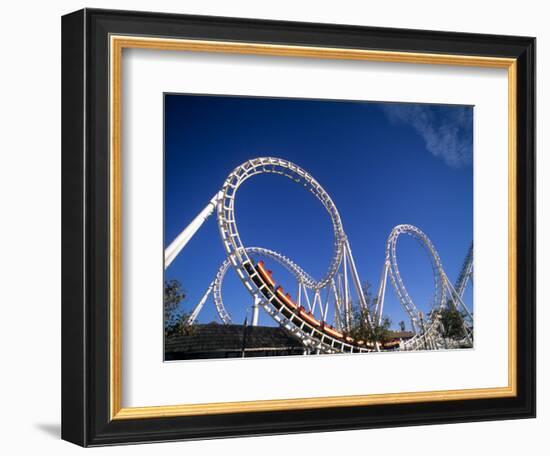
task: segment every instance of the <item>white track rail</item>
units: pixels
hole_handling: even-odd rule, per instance
[[[445,306],[445,300],[444,285],[445,277],[442,264],[438,254],[430,239],[418,228],[412,225],[397,225],[393,229],[388,238],[386,246],[386,261],[389,266],[389,274],[391,282],[404,310],[408,314],[414,332],[420,332],[420,312],[410,296],[403,282],[399,269],[397,259],[397,241],[400,236],[404,234],[412,237],[419,242],[428,255],[430,259],[433,272],[434,284],[434,293],[429,314],[433,314]]]
[[[271,157],[262,157],[249,160],[233,170],[224,183],[222,189],[193,221],[174,241],[165,251],[166,268],[209,216],[215,211],[221,238],[227,257],[219,269],[213,281],[191,315],[191,323],[195,320],[211,292],[212,293],[218,314],[224,323],[231,323],[231,317],[224,305],[221,289],[225,275],[230,266],[234,269],[256,305],[260,305],[269,316],[299,337],[312,351],[329,353],[340,352],[364,352],[373,350],[366,347],[348,343],[333,337],[320,326],[313,326],[297,312],[290,312],[282,306],[272,304],[277,298],[274,291],[256,270],[252,257],[262,256],[276,261],[294,275],[299,284],[299,294],[303,291],[309,307],[315,309],[316,304],[322,307],[321,290],[326,290],[327,298],[322,319],[326,322],[329,292],[334,292],[335,308],[334,317],[338,327],[342,328],[349,324],[350,305],[351,301],[348,277],[349,273],[361,306],[366,309],[365,297],[361,288],[358,274],[337,208],[327,192],[310,174],[295,164],[283,159]],[[333,250],[327,273],[319,280],[315,280],[301,268],[285,256],[265,248],[244,246],[239,235],[235,212],[235,200],[239,186],[252,177],[264,173],[281,175],[304,187],[322,203],[331,220],[334,236]],[[472,317],[461,299],[467,280],[472,278],[472,268],[473,248],[470,249],[458,280],[458,292],[449,282],[438,254],[430,239],[418,228],[412,225],[397,225],[387,239],[385,261],[374,315],[380,321],[382,317],[386,284],[388,275],[401,304],[410,319],[413,330],[417,335],[403,345],[403,349],[434,349],[439,347],[435,341],[441,328],[440,311],[450,303]],[[419,242],[430,258],[434,280],[434,293],[430,311],[426,316],[422,316],[409,294],[402,280],[397,261],[397,239],[404,234],[411,236]],[[311,289],[314,295],[312,305],[305,289]],[[465,337],[471,342],[471,333]],[[343,271],[343,287],[341,267]]]
[[[228,259],[245,287],[257,303],[282,326],[286,327],[312,349],[322,352],[364,352],[368,349],[344,342],[329,335],[321,329],[310,324],[296,312],[286,316],[271,303],[276,297],[274,292],[258,273],[254,272],[254,264],[240,238],[234,209],[237,191],[242,184],[255,175],[264,174],[277,174],[287,178],[302,186],[320,200],[331,219],[334,235],[334,244],[332,258],[327,272],[323,278],[313,284],[314,290],[332,286],[334,277],[340,267],[346,243],[346,239],[338,210],[329,195],[311,175],[298,166],[286,160],[270,157],[263,157],[250,160],[235,168],[225,181],[217,207],[217,217],[219,230]],[[255,284],[255,280],[261,284]]]
[[[314,279],[296,264],[287,257],[277,252],[268,249],[257,247],[246,247],[247,254],[266,258],[270,258],[288,270],[296,279],[300,283],[308,288],[312,288],[312,285],[316,283]],[[230,262],[227,258],[219,268],[213,283],[212,291],[214,303],[218,314],[224,324],[232,324],[232,319],[223,302],[222,287],[226,273],[230,266]]]
[[[458,309],[460,308],[471,317],[470,313],[448,279],[438,253],[428,236],[420,229],[412,225],[397,225],[389,235],[386,246],[386,258],[385,263],[388,270],[391,282],[403,308],[410,318],[412,329],[417,335],[402,345],[404,349],[439,349],[441,328],[440,313],[446,306],[451,305]],[[429,257],[432,267],[434,282],[434,293],[429,311],[424,317],[410,296],[403,282],[399,269],[397,259],[397,239],[403,234],[408,235],[417,240]],[[474,249],[470,248],[465,264],[467,275],[471,275],[471,260]],[[468,333],[467,328],[464,324],[465,332],[465,339],[471,344],[472,335]],[[461,291],[463,294],[466,282],[464,279]]]

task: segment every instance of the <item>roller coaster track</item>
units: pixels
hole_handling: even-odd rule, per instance
[[[295,263],[287,257],[277,252],[268,249],[257,247],[246,247],[247,253],[257,257],[266,258],[273,260],[282,266],[295,277],[298,285],[298,297],[297,306],[305,304],[310,312],[313,313],[317,304],[319,305],[321,316],[324,322],[328,316],[328,301],[323,302],[320,295],[315,287],[317,282],[307,273]],[[223,302],[222,287],[225,275],[231,263],[226,259],[219,268],[211,289],[216,309],[221,320],[226,324],[232,323],[232,319],[225,307]],[[344,318],[340,302],[337,300],[333,302],[335,306],[334,313],[334,317],[338,330],[344,327]],[[330,290],[337,296],[336,284],[334,280],[331,280]],[[313,290],[313,297],[311,300],[308,294],[308,290]]]
[[[222,287],[226,274],[230,266],[230,261],[226,258],[219,268],[213,281],[208,288],[189,318],[189,322],[193,323],[197,317],[210,294],[212,294],[214,303],[219,317],[223,323],[228,324],[232,323],[232,319],[223,302]],[[246,250],[249,255],[256,255],[260,257],[272,259],[281,265],[293,275],[299,283],[308,288],[313,288],[313,284],[316,283],[314,279],[291,260],[285,256],[277,252],[268,249],[257,247],[247,247]]]
[[[469,249],[458,277],[455,283],[455,289],[458,295],[461,297],[463,296],[466,286],[469,280],[473,281],[473,242]]]
[[[368,324],[381,320],[388,276],[403,308],[409,317],[415,337],[403,344],[402,349],[431,349],[440,348],[437,340],[441,330],[440,311],[450,305],[472,317],[461,299],[468,279],[472,277],[473,247],[470,248],[455,287],[449,281],[437,252],[429,238],[418,228],[411,225],[399,225],[394,228],[387,239],[385,260],[375,308],[368,307],[347,237],[338,211],[330,196],[310,174],[295,164],[283,159],[271,157],[261,157],[249,160],[234,169],[226,179],[221,189],[203,210],[176,238],[165,251],[165,269],[171,263],[204,222],[215,212],[219,231],[226,257],[213,280],[192,313],[189,322],[194,322],[209,296],[213,296],[218,314],[223,323],[231,323],[232,319],[223,302],[222,284],[228,268],[232,268],[252,298],[255,307],[260,307],[280,325],[292,331],[311,351],[327,353],[345,352],[350,353],[378,350],[378,346],[355,340],[345,335],[351,324],[351,306],[353,292],[360,307],[365,310]],[[282,254],[265,248],[244,246],[239,233],[235,212],[235,202],[238,189],[247,180],[259,174],[276,174],[287,178],[303,187],[320,201],[330,217],[334,236],[332,255],[327,272],[320,280],[315,280],[300,267]],[[430,312],[424,318],[407,291],[400,274],[397,259],[397,239],[403,234],[411,236],[419,242],[430,258],[434,277],[434,294]],[[282,298],[272,280],[258,269],[256,257],[274,260],[289,271],[297,279],[299,292],[298,303]],[[334,328],[329,324],[329,305],[332,301]],[[472,343],[472,335],[464,323],[466,339]],[[306,303],[308,308],[306,314],[302,302]],[[313,299],[309,299],[308,290],[313,294]],[[321,315],[317,320],[315,312]]]

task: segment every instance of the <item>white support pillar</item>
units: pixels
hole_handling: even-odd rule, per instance
[[[321,299],[320,297],[320,293],[318,289],[316,289],[314,293],[314,296],[312,308],[311,312],[314,313],[316,308],[317,304],[319,305],[321,314],[323,312]]]
[[[359,277],[351,251],[348,241],[346,239],[345,247],[347,251],[347,258],[350,264],[351,273],[353,281],[359,297],[360,301],[362,307],[367,310],[367,316],[372,324],[372,318],[370,314],[370,310],[367,305],[366,301],[360,281]]]
[[[331,281],[331,285],[334,296],[335,306],[335,314],[336,328],[341,331],[345,329],[348,329],[342,315],[342,308],[340,298],[334,278]]]
[[[326,298],[323,315],[323,321],[327,321],[328,317],[328,313],[330,296],[330,292],[331,290],[330,285],[327,285],[326,290]]]
[[[347,274],[347,252],[344,248],[343,257],[343,279],[344,303],[345,315],[346,321],[348,328],[351,328],[351,309],[349,297],[348,279]]]
[[[259,304],[261,301],[258,297],[254,297],[255,301],[252,307],[252,326],[256,326],[258,325],[259,311]]]
[[[378,324],[380,324],[382,320],[383,311],[387,281],[389,266],[386,261],[384,264],[380,286],[377,297],[376,310],[376,316],[375,316],[378,320]]]
[[[207,219],[211,216],[215,209],[222,192],[220,191],[214,196],[206,206],[193,220],[172,242],[165,250],[165,270],[170,265],[184,247]]]
[[[308,308],[309,311],[312,312],[312,307],[307,290],[307,289],[304,285],[303,289],[303,293],[305,297],[305,300],[307,304]]]
[[[358,295],[361,303],[361,307],[367,311],[367,318],[369,324],[373,324],[373,319],[367,306],[366,301],[360,281],[358,273],[350,248],[349,243],[346,239],[344,252],[348,254],[343,257],[345,261],[346,257],[350,264],[350,268],[353,281]],[[375,346],[376,351],[379,352],[380,351],[380,347],[379,343],[376,343]]]
[[[214,286],[214,282],[212,282],[209,286],[201,299],[195,307],[187,320],[188,325],[189,324],[193,324],[198,316],[211,292],[212,292]]]

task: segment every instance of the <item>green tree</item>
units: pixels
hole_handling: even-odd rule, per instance
[[[463,323],[463,317],[459,311],[455,309],[452,305],[449,305],[440,311],[440,320],[442,324],[443,328],[442,334],[445,338],[456,339],[462,339],[465,334]]]
[[[399,322],[399,327],[401,332],[404,332],[406,330],[406,326],[404,321],[403,320]]]
[[[166,326],[177,311],[178,311],[180,303],[186,298],[186,293],[182,290],[181,283],[177,280],[164,281],[164,321]]]
[[[352,322],[349,335],[355,339],[375,343],[386,343],[391,339],[392,333],[390,329],[391,321],[388,317],[383,317],[381,322],[375,321],[376,319],[369,321],[368,315],[368,311],[358,306],[353,309]]]
[[[194,328],[188,323],[189,313],[182,310],[180,304],[186,299],[186,294],[178,280],[172,280],[164,282],[164,327],[165,335],[167,336],[175,334],[190,334]]]
[[[374,317],[376,313],[377,298],[373,296],[371,289],[372,289],[371,283],[366,280],[362,288],[365,301],[366,309],[357,302],[352,308],[351,325],[349,335],[355,339],[362,340],[373,343],[384,343],[390,340],[392,333],[390,329],[391,321],[388,317],[383,317],[380,323]],[[373,316],[369,323],[369,315]]]
[[[369,281],[365,281],[363,286],[362,289],[364,297],[366,302],[367,308],[371,315],[374,315],[375,313],[377,302],[377,297],[374,297],[371,290],[372,286],[370,282]]]

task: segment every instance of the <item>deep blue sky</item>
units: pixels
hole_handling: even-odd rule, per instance
[[[455,280],[473,236],[472,107],[411,104],[166,94],[165,99],[165,246],[197,215],[220,188],[230,171],[248,159],[261,156],[273,156],[288,159],[310,172],[330,194],[340,213],[361,278],[378,287],[382,267],[387,236],[396,224],[414,224],[426,233],[435,245],[451,282]],[[329,217],[319,202],[301,187],[281,176],[261,175],[247,181],[239,190],[236,202],[237,223],[244,245],[266,247],[286,254],[317,279],[324,275],[330,259],[333,240]],[[165,272],[165,279],[179,279],[188,295],[183,307],[189,311],[201,297],[225,257],[216,222],[213,215]],[[402,236],[398,242],[398,260],[405,284],[420,309],[426,311],[433,292],[433,278],[428,257],[414,239]],[[223,291],[225,304],[237,324],[243,321],[251,299],[231,269],[227,275]],[[400,320],[409,323],[388,282],[385,310],[396,328]],[[286,273],[273,266],[276,279],[295,296],[295,283]],[[200,314],[199,322],[218,320],[211,299]],[[274,324],[267,315],[260,314],[260,324]],[[472,306],[472,291],[470,285],[464,298]]]

